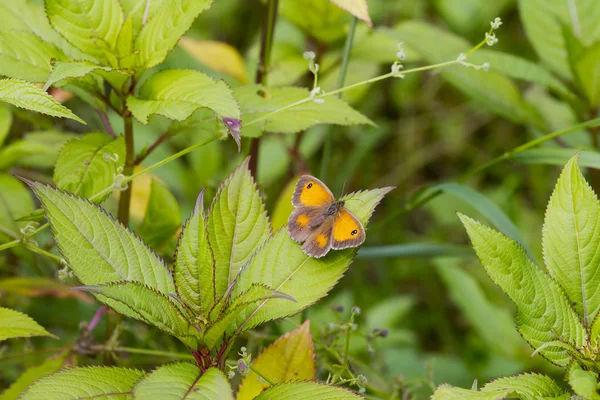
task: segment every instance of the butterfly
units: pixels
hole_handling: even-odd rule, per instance
[[[350,211],[345,208],[345,202],[341,200],[336,200],[332,193],[326,185],[318,179],[309,175],[304,175],[298,180],[292,199],[292,204],[295,208],[288,220],[287,229],[292,239],[302,245],[302,250],[311,257],[318,258],[325,256],[330,249],[339,250],[359,246],[365,241],[365,230],[361,222]]]

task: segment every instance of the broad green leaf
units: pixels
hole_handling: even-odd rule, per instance
[[[325,257],[318,259],[307,256],[302,250],[300,245],[293,241],[286,230],[282,229],[277,232],[256,254],[248,265],[244,267],[237,280],[237,284],[234,288],[234,295],[248,289],[251,285],[259,283],[265,284],[295,299],[295,303],[276,299],[266,300],[260,304],[243,328],[248,329],[269,320],[281,318],[297,313],[325,296],[347,270],[357,252],[357,248],[337,251],[332,251]],[[346,206],[366,227],[372,213],[383,197],[393,188],[383,188],[353,193],[341,198],[346,201]],[[243,313],[239,315],[242,320],[251,316]]]
[[[32,197],[30,193],[18,179],[8,174],[0,173],[0,226],[8,230],[17,235],[20,235],[20,229],[24,227],[24,223],[14,221],[22,216],[27,215],[35,209]],[[9,238],[5,234],[0,233],[0,240]],[[11,237],[10,240],[15,239]]]
[[[150,68],[162,62],[170,51],[176,45],[180,38],[191,26],[193,22],[200,13],[211,6],[212,0],[170,0],[168,1],[162,1],[161,7],[147,22],[141,29],[135,40],[134,47],[134,51],[139,51],[138,60],[136,64],[145,68]]]
[[[465,227],[477,254],[482,264],[494,282],[499,285],[517,306],[517,315],[516,320],[518,329],[531,346],[557,365],[566,366],[572,358],[569,351],[552,343],[558,341],[576,348],[581,348],[587,341],[587,334],[576,313],[567,299],[563,290],[554,279],[532,262],[521,247],[515,242],[503,235],[463,215],[459,215]],[[544,314],[539,312],[545,310]]]
[[[600,153],[595,151],[591,151],[563,148],[541,148],[539,149],[533,149],[513,154],[512,158],[521,163],[526,164],[540,164],[564,166],[574,155],[578,154],[579,158],[579,164],[584,167],[588,167],[600,169]]]
[[[279,4],[279,15],[291,22],[307,34],[314,38],[319,42],[331,43],[346,36],[347,32],[347,26],[350,19],[347,13],[329,1],[299,0],[282,0]]]
[[[35,34],[5,29],[0,29],[0,75],[12,78],[16,78],[26,80],[32,82],[44,82],[50,73],[52,59],[64,59],[65,56],[55,45],[43,40]]]
[[[161,11],[170,0],[153,0],[149,2],[146,0],[122,0],[120,1],[125,13],[131,21],[132,27],[132,34],[134,38],[141,28],[144,21],[144,15],[146,15],[146,21],[150,20],[155,14]]]
[[[296,133],[318,124],[354,125],[361,124],[374,124],[369,119],[335,96],[326,97],[321,105],[313,100],[280,112],[251,125],[246,125],[277,110],[304,99],[310,96],[308,89],[294,87],[266,88],[259,85],[248,85],[234,89],[234,94],[240,105],[242,112],[242,136],[260,136],[262,131],[285,133]]]
[[[513,319],[508,310],[492,303],[487,297],[480,285],[470,274],[459,267],[457,259],[444,259],[436,260],[437,270],[448,290],[450,298],[459,308],[469,323],[484,341],[488,347],[494,349],[509,358],[515,358],[518,354],[522,353],[524,342],[514,327]],[[502,336],[501,342],[497,339]]]
[[[296,382],[291,383],[280,384],[266,390],[254,399],[257,400],[315,400],[313,399],[358,400],[365,398],[347,389],[316,382]]]
[[[600,105],[600,43],[599,43],[587,49],[575,62],[574,68],[583,89],[592,107]]]
[[[69,353],[70,352],[65,352],[55,357],[46,360],[41,364],[37,366],[29,368],[8,388],[0,396],[0,400],[17,400],[22,391],[23,391],[37,380],[45,376],[55,372],[62,368]]]
[[[73,119],[85,125],[86,123],[78,117],[70,110],[59,103],[51,96],[34,85],[28,82],[16,79],[0,79],[0,100],[21,108],[53,116]]]
[[[125,159],[125,145],[122,137],[115,139],[104,133],[89,133],[80,138],[69,141],[62,150],[58,158],[54,171],[54,182],[58,188],[88,199],[113,184],[118,168],[123,167]],[[100,203],[110,195],[108,194],[101,198],[95,199],[95,203]]]
[[[407,244],[403,244],[382,246],[362,247],[357,254],[357,258],[421,258],[419,257],[429,258],[453,256],[470,257],[474,256],[471,249],[464,246],[459,246],[441,243],[411,243]]]
[[[129,15],[125,20],[119,32],[115,46],[115,51],[118,58],[119,66],[126,66],[125,58],[131,55],[133,46],[134,35],[133,28],[133,15]],[[156,1],[151,4],[160,3],[159,1]]]
[[[159,367],[147,375],[137,383],[133,391],[134,399],[145,400],[159,399],[170,400],[234,400],[231,387],[223,372],[214,367],[208,369],[203,373],[197,366],[190,363],[180,362],[164,365]]]
[[[115,88],[120,89],[122,84],[128,77],[128,71],[115,69],[99,65],[84,61],[70,62],[64,62],[58,61],[55,62],[50,75],[45,82],[43,90],[47,90],[49,87],[66,80],[84,77],[94,72],[98,72],[110,82]]]
[[[248,83],[248,78],[246,68],[242,57],[236,48],[224,42],[205,40],[199,40],[187,37],[182,37],[179,41],[179,46],[185,50],[189,54],[196,59],[213,70],[219,72],[232,76],[242,83]]]
[[[138,282],[164,293],[175,293],[172,278],[164,262],[133,233],[115,220],[101,208],[85,200],[40,183],[31,183],[32,187],[43,205],[57,245],[77,277],[85,285],[92,285],[124,280]]]
[[[49,168],[55,164],[61,150],[67,141],[76,137],[76,135],[69,133],[51,130],[27,133],[22,139],[15,141],[0,149],[0,170],[10,168],[14,166]]]
[[[367,0],[330,0],[339,7],[347,11],[354,16],[359,19],[365,22],[370,26],[372,26],[372,22],[369,15],[368,11],[368,7]]]
[[[210,348],[214,348],[224,336],[230,337],[242,331],[245,327],[247,320],[246,316],[254,313],[263,302],[272,299],[283,299],[287,301],[296,301],[284,293],[279,292],[263,284],[258,283],[250,286],[250,288],[236,296],[230,302],[228,296],[223,296],[211,311],[209,317],[211,324],[203,337],[205,345]]]
[[[500,208],[485,196],[479,192],[464,185],[455,183],[447,183],[435,186],[436,189],[441,190],[458,198],[471,205],[487,218],[503,233],[507,236],[516,241],[522,246],[526,248],[525,243],[518,230],[512,222]]]
[[[596,195],[582,175],[577,165],[577,156],[570,159],[561,174],[548,204],[542,236],[542,244],[545,263],[550,273],[562,287],[575,309],[582,318],[584,326],[588,328],[600,309],[600,252],[597,248],[600,244],[600,206]]]
[[[453,30],[465,35],[474,32],[483,32],[490,28],[489,23],[496,17],[500,16],[507,7],[512,5],[512,0],[498,0],[494,1],[480,0],[434,0],[434,4],[438,12],[451,27]]]
[[[492,392],[483,392],[454,387],[447,384],[443,384],[439,386],[431,397],[431,400],[503,400],[513,392],[509,389],[499,390]]]
[[[3,104],[0,104],[0,148],[1,148],[6,138],[10,132],[11,127],[13,119],[12,112],[9,107]]]
[[[105,59],[114,47],[119,32],[124,20],[124,14],[118,0],[78,0],[74,1],[58,0],[45,0],[46,13],[53,28],[67,40],[80,50],[95,57]]]
[[[508,78],[491,70],[487,72],[479,71],[459,65],[454,65],[441,70],[442,76],[458,89],[490,111],[500,115],[516,123],[523,122],[527,119],[526,106],[516,85]],[[396,37],[419,51],[425,60],[430,63],[439,63],[454,60],[462,53],[466,53],[473,46],[461,38],[427,23],[414,21],[400,23],[394,30]]]
[[[6,308],[0,307],[0,320],[2,321],[2,325],[0,325],[0,341],[11,338],[29,337],[36,336],[49,336],[57,339],[57,337],[48,332],[30,317],[17,311]]]
[[[298,328],[285,334],[264,350],[252,363],[253,368],[259,371],[272,382],[279,384],[280,383],[295,381],[311,381],[316,379],[315,358],[312,337],[310,331],[310,322],[307,320]],[[264,390],[271,386],[252,371],[243,378],[237,393],[237,400],[252,400]]]
[[[69,368],[43,378],[37,381],[32,385],[21,395],[20,400],[70,400],[110,398],[116,400],[123,400],[131,398],[130,393],[137,381],[144,376],[144,372],[139,370],[117,367],[89,366],[91,367]]]
[[[86,286],[79,289],[98,295],[98,299],[108,305],[116,311],[124,315],[152,325],[169,334],[179,339],[190,348],[197,348],[199,343],[199,333],[188,316],[183,314],[180,309],[168,295],[146,285],[136,282],[115,282],[101,285]]]
[[[582,369],[580,365],[574,362],[568,369],[567,375],[567,379],[571,387],[576,394],[583,397],[584,399],[595,400],[600,399],[600,395],[598,392],[598,377],[596,373]]]
[[[173,276],[175,281],[178,296],[196,314],[206,316],[216,301],[215,284],[215,265],[210,244],[208,240],[208,234],[206,226],[206,218],[204,208],[204,189],[198,197],[193,213],[184,225],[177,246]]]
[[[136,231],[146,242],[152,248],[158,248],[174,235],[181,225],[181,212],[177,200],[167,187],[156,179],[152,179],[150,194],[146,208],[146,212],[142,221]]]
[[[221,297],[235,280],[241,268],[251,259],[253,255],[266,241],[270,237],[271,230],[268,218],[260,194],[248,167],[249,159],[247,158],[227,179],[220,187],[214,199],[208,214],[208,239],[212,248],[215,262],[215,272],[214,281],[216,298]]]

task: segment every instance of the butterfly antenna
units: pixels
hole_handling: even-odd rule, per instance
[[[343,184],[342,192],[342,196],[344,196],[345,192],[345,185],[347,181],[346,179]]]

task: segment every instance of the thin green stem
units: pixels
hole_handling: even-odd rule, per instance
[[[125,146],[126,148],[126,157],[124,169],[123,171],[125,176],[132,175],[135,164],[134,142],[133,125],[133,117],[128,111],[124,117]],[[129,224],[130,208],[131,202],[132,186],[130,183],[125,190],[121,192],[119,200],[118,215],[118,219],[126,228]]]
[[[338,89],[343,88],[345,83],[349,61],[358,18],[352,17],[350,29],[346,38],[342,59],[342,63],[338,79]],[[326,136],[322,159],[320,174],[320,179],[326,180],[326,176],[330,161],[333,144],[333,130],[330,129],[327,136]],[[342,92],[337,92],[338,98],[341,97]]]
[[[166,351],[155,350],[145,349],[126,347],[117,347],[111,350],[113,351],[120,352],[125,352],[133,354],[138,354],[152,356],[173,358],[194,360],[194,356],[188,353],[177,353]]]
[[[0,245],[0,251],[1,251],[12,248],[17,246],[22,242],[19,240],[13,240]]]
[[[254,372],[256,374],[271,386],[275,386],[276,384],[256,369],[251,365],[249,365],[250,370]]]
[[[23,242],[23,246],[28,249],[35,253],[43,255],[56,261],[60,264],[63,260],[62,257],[56,255],[42,249],[27,242]]]

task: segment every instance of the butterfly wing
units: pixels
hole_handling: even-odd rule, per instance
[[[326,185],[318,179],[309,175],[304,175],[299,180],[292,198],[292,203],[294,207],[300,207],[304,206],[313,207],[319,207],[332,204],[335,200],[334,196]]]
[[[328,206],[316,207],[306,207],[302,206],[295,209],[291,214],[288,220],[287,228],[293,240],[300,244],[306,241],[306,240],[314,230],[324,222],[327,217],[326,213]]]
[[[326,255],[331,248],[332,240],[332,235],[334,219],[333,216],[328,216],[321,225],[311,230],[311,232],[302,246],[302,250],[308,255],[315,258],[320,258]]]
[[[333,227],[331,248],[338,250],[352,247],[356,247],[360,245],[364,242],[366,236],[365,234],[365,230],[362,224],[351,212],[344,208],[342,208],[335,214],[333,222]]]

